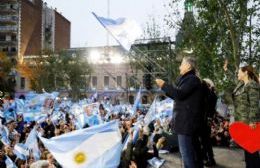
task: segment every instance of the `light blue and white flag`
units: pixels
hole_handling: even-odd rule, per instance
[[[168,98],[164,100],[159,102],[157,108],[157,110],[159,118],[167,118],[171,119],[173,115],[173,106],[174,102],[173,99]]]
[[[96,100],[97,102],[98,94],[96,91],[91,97],[92,98],[90,98],[92,103],[94,103]]]
[[[8,128],[5,126],[4,127],[1,123],[0,130],[1,140],[4,145],[10,145],[9,134]]]
[[[39,121],[43,119],[46,119],[47,117],[47,113],[43,113],[41,110],[41,107],[37,107],[35,108],[27,108],[26,110],[23,114],[24,121],[29,122],[35,121]]]
[[[133,132],[133,136],[132,143],[135,144],[139,136],[139,134],[141,123],[139,122],[137,122],[134,127],[131,128]],[[123,143],[123,150],[126,150],[127,148],[128,143],[131,141],[131,137],[129,136],[132,136],[128,134],[124,142]]]
[[[115,20],[98,16],[93,12],[92,13],[96,18],[104,27],[114,38],[125,50],[129,51],[131,47],[135,40],[141,36],[142,32],[142,30],[140,26],[134,20],[123,18],[119,18]]]
[[[22,99],[17,99],[16,97],[15,101],[16,105],[16,110],[17,114],[23,114],[23,113],[25,109],[25,101]]]
[[[121,141],[121,134],[118,125],[118,121],[114,121],[96,126],[95,126],[84,129],[78,130],[49,139],[44,138],[39,136],[44,145],[52,154],[57,161],[65,168],[95,168],[99,167],[106,168],[114,168],[119,166],[122,146]]]
[[[6,161],[5,159],[6,168],[17,168],[17,167],[10,158],[6,155]]]
[[[145,126],[146,125],[147,125],[152,122],[155,118],[156,117],[158,104],[157,97],[155,97],[155,98],[146,115],[144,119]]]
[[[14,153],[17,157],[18,158],[22,160],[26,160],[27,158],[28,155],[29,157],[29,151],[27,147],[23,144],[21,143],[19,143],[15,145],[14,148],[13,153],[14,151]]]
[[[135,100],[133,107],[133,114],[132,112],[133,116],[136,112],[137,108],[141,103],[141,87],[140,87]]]
[[[28,136],[27,140],[26,138],[25,146],[31,151],[32,151],[32,153],[34,157],[35,160],[39,160],[40,158],[41,153],[40,152],[38,145],[37,136],[36,128],[33,128]]]
[[[173,100],[169,98],[166,99],[162,101],[157,100],[157,98],[155,98],[146,115],[144,119],[145,126],[146,125],[147,125],[151,122],[156,119],[164,119],[166,118],[171,119],[173,116]]]
[[[75,121],[74,125],[75,124],[77,129],[81,129],[86,125],[87,121],[86,112],[85,114],[84,109],[85,103],[81,103],[81,106],[79,103],[75,103],[75,105],[74,103],[70,109],[70,113],[75,117]]]

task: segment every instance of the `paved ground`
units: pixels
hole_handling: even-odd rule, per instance
[[[245,167],[244,158],[244,154],[242,150],[240,149],[236,149],[218,148],[214,148],[215,160],[216,158],[217,166],[214,167],[217,168],[243,168]],[[160,168],[180,168],[182,167],[181,164],[180,154],[178,153],[175,153],[171,154],[160,154],[160,156],[166,160],[166,161],[162,167]]]

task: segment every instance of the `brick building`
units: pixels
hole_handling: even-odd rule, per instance
[[[54,51],[57,51],[70,48],[70,39],[71,23],[63,16],[54,9],[48,7],[46,3],[41,0],[1,0],[0,7],[0,52],[5,52],[9,58],[14,62],[14,64],[18,61],[22,61],[26,56],[39,55],[41,51],[46,49]],[[18,75],[16,77],[16,90],[22,91],[27,87],[26,80]]]
[[[0,51],[4,52],[13,59],[21,59],[25,56],[34,55],[38,55],[42,50],[46,49],[50,49],[55,51],[70,48],[70,22],[63,16],[55,10],[46,6],[48,5],[40,0],[1,0],[0,9]]]

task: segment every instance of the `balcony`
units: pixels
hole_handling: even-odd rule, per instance
[[[12,45],[16,45],[19,43],[16,41],[4,41],[0,40],[0,44],[1,46],[5,46],[8,45],[8,46]]]
[[[0,7],[0,14],[13,14],[18,13],[18,5],[16,4],[11,4],[7,3],[9,4],[1,4]]]
[[[17,16],[0,16],[0,20],[1,24],[17,24],[18,18]]]
[[[7,4],[13,3],[17,3],[19,1],[17,0],[1,0],[1,3],[9,3]]]
[[[19,29],[18,28],[17,26],[0,26],[0,31],[1,33],[6,32],[4,33],[9,32],[15,32]]]
[[[7,55],[11,57],[16,56],[17,56],[17,51],[9,51],[5,53],[7,54]]]

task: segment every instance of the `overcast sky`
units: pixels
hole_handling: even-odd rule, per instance
[[[104,28],[98,23],[91,13],[93,10],[97,15],[107,17],[107,4],[108,0],[43,0],[48,3],[48,7],[57,8],[57,11],[62,13],[71,23],[71,47],[99,46],[106,45],[106,32]],[[165,7],[164,9],[164,4],[168,2],[168,0],[110,0],[110,18],[117,19],[115,18],[123,17],[130,18],[136,20],[143,28],[149,19],[149,15],[155,17],[157,22],[161,25],[163,25],[163,19],[165,14],[167,13]],[[110,44],[116,44],[116,43],[110,36]]]

